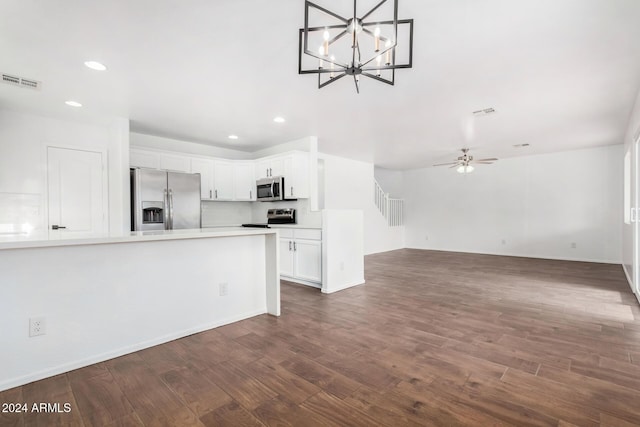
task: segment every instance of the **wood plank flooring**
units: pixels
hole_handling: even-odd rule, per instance
[[[228,426],[423,426],[427,425],[518,426],[640,426],[640,309],[627,284],[621,266],[405,249],[366,257],[366,285],[325,296],[312,288],[282,283],[282,317],[260,316],[0,393],[0,403],[36,402],[71,403],[71,413],[0,414],[0,426],[37,426],[68,425]]]

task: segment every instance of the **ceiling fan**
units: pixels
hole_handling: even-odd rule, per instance
[[[495,158],[476,159],[468,153],[470,148],[461,148],[463,155],[458,157],[456,161],[447,163],[435,164],[432,166],[450,166],[450,168],[457,168],[457,173],[471,173],[474,169],[473,164],[491,164],[499,159]]]

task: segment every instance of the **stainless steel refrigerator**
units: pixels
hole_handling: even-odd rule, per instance
[[[131,170],[131,199],[132,215],[131,222],[133,231],[162,230],[201,228],[201,208],[200,189],[201,183],[200,174],[193,174],[136,168]]]

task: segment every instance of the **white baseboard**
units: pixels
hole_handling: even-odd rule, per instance
[[[365,279],[363,278],[350,283],[347,283],[335,288],[327,289],[324,286],[322,289],[322,293],[329,294],[343,290],[349,288],[360,285],[364,285],[365,283]]]
[[[621,265],[622,264],[621,260],[595,259],[575,257],[561,257],[521,253],[508,253],[486,252],[467,250],[441,249],[434,248],[414,247],[408,247],[405,249],[412,249],[443,252],[464,253],[480,254],[489,255],[511,257],[542,259],[569,261],[581,262],[600,263]]]
[[[281,276],[281,280],[300,284],[312,287],[319,289],[321,289],[322,285],[318,283],[290,277],[286,276]]]
[[[212,323],[205,324],[190,328],[138,343],[106,352],[93,356],[70,362],[23,376],[7,380],[0,383],[0,391],[6,390],[46,378],[78,369],[148,348],[201,332],[222,326],[259,315],[267,313],[266,307],[262,309],[222,319]]]

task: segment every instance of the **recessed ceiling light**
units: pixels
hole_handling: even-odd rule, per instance
[[[232,140],[236,140],[240,138],[236,135],[232,134],[233,135],[229,135],[228,138]]]
[[[282,117],[278,116],[273,119],[274,122],[279,123],[284,123],[285,121],[286,120]]]
[[[74,107],[82,107],[82,104],[76,101],[75,101],[70,100],[65,102],[66,105]]]
[[[518,148],[527,147],[531,145],[528,143],[523,143],[521,144],[517,144],[513,145],[513,147]]]
[[[105,65],[99,62],[95,61],[88,61],[84,62],[84,65],[91,69],[99,71],[104,71],[108,68]]]

